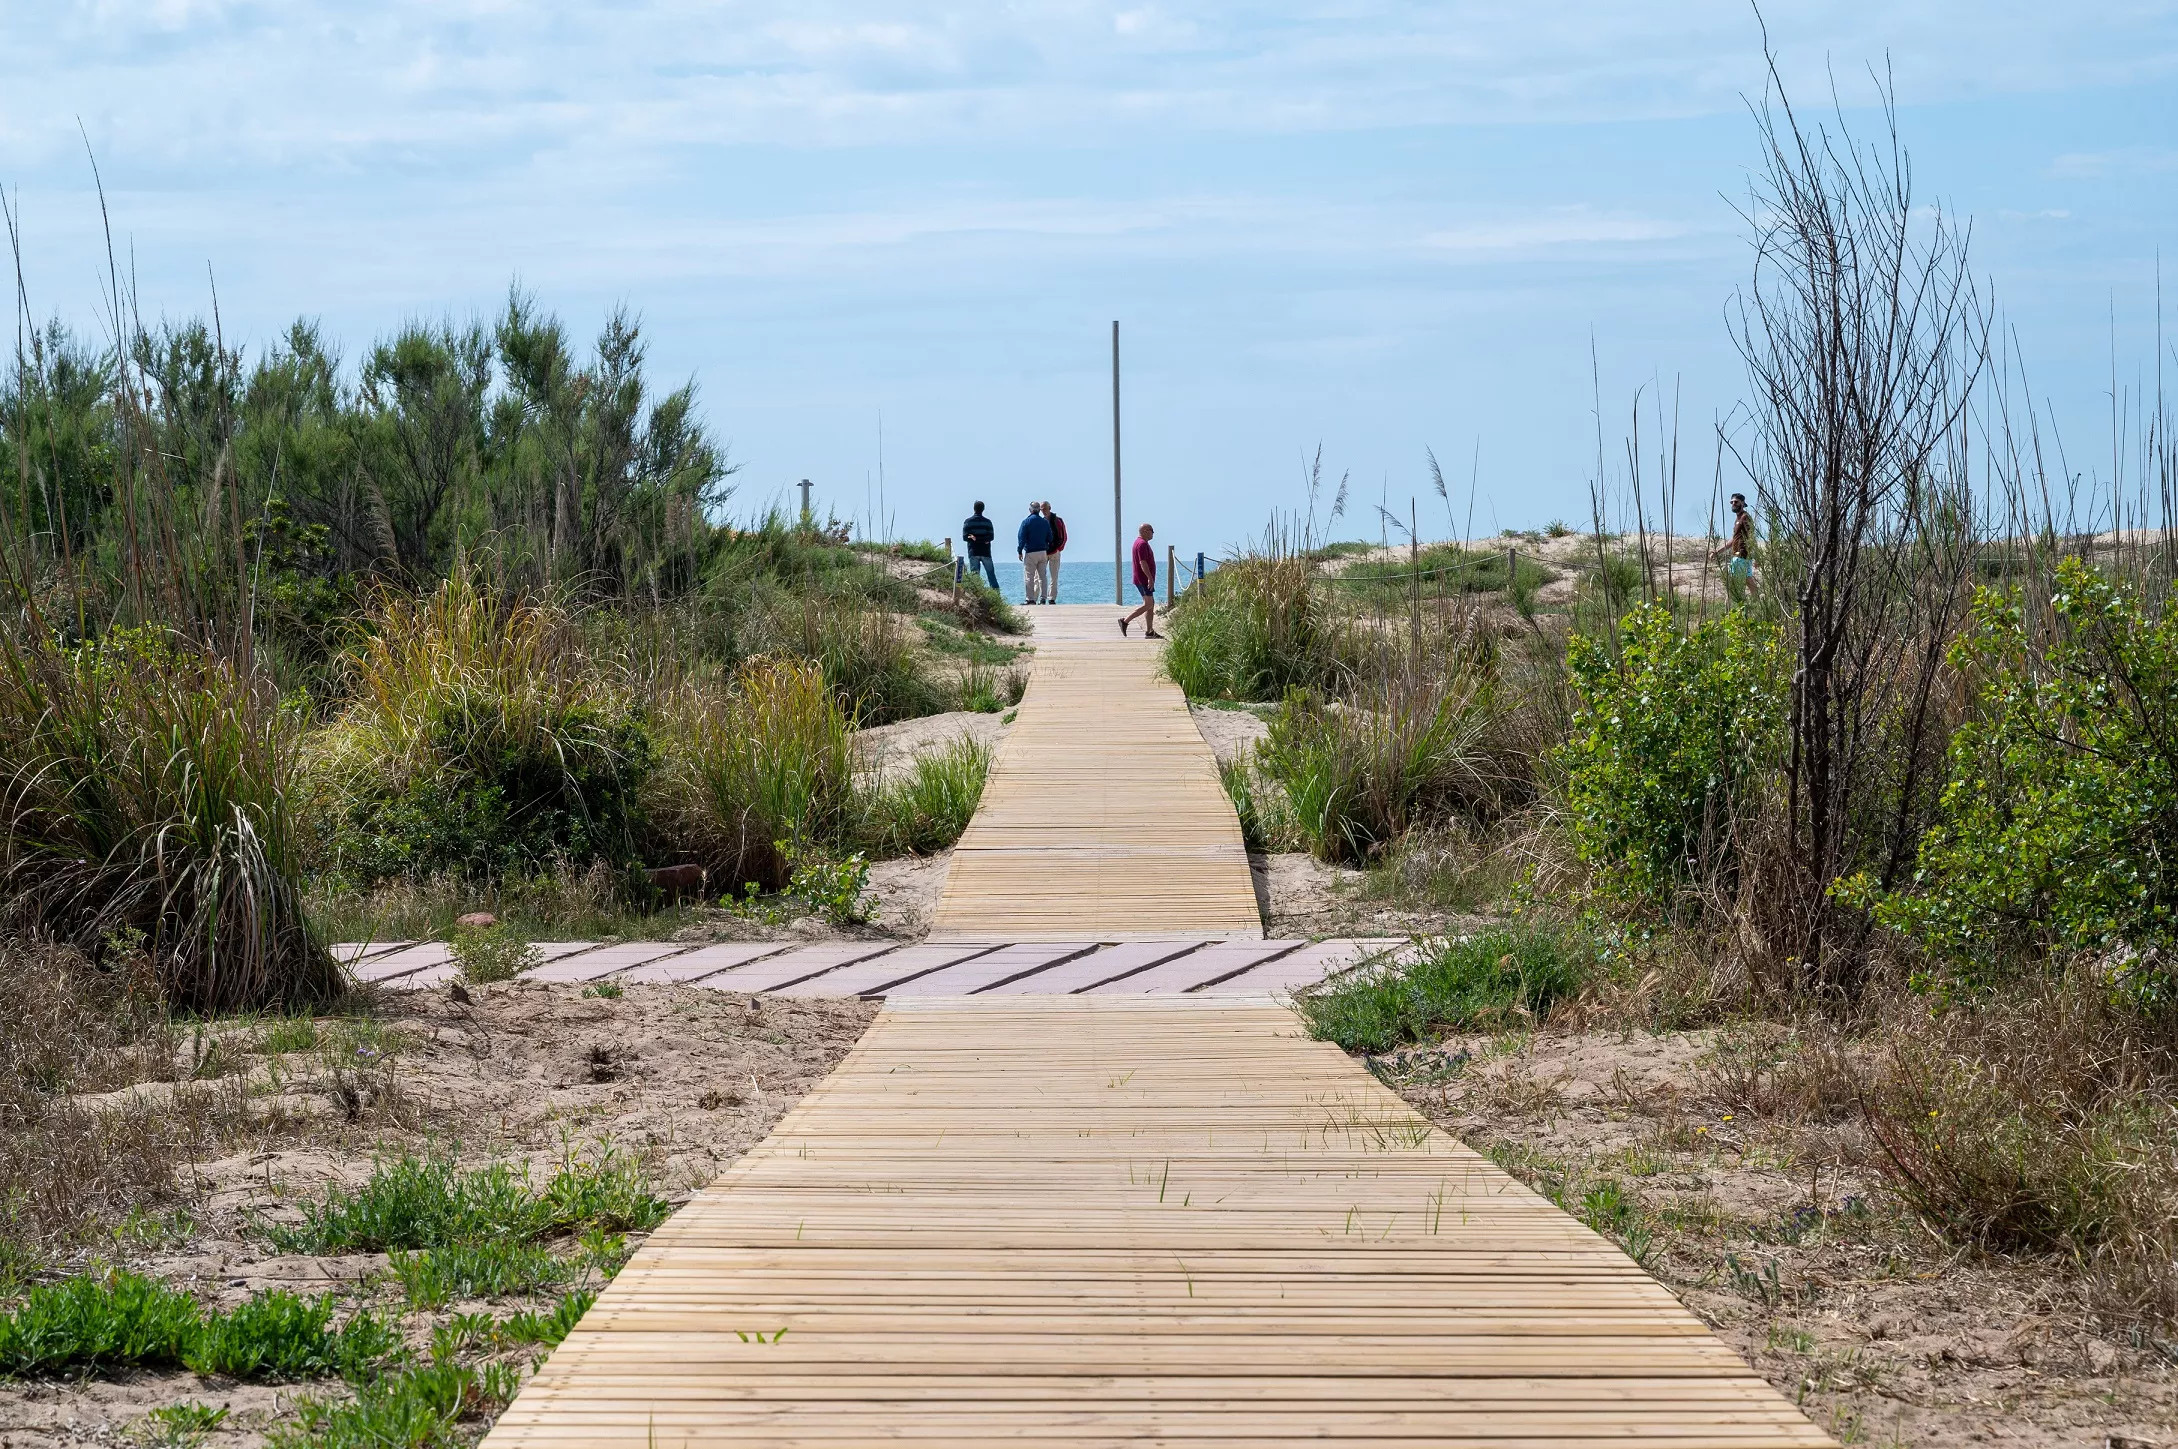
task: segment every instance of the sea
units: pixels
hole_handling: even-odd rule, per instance
[[[1069,604],[1112,604],[1114,600],[1114,574],[1112,561],[1078,560],[1062,555],[1058,602]],[[1024,601],[1022,563],[1013,557],[993,557],[1001,593],[1010,604],[1021,605]],[[1137,602],[1130,581],[1126,580],[1129,607]],[[1159,579],[1159,598],[1163,597],[1163,581]],[[1159,557],[1160,573],[1164,561]]]

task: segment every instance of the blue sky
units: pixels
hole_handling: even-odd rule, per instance
[[[1706,490],[1712,420],[1740,391],[1722,311],[1750,264],[1732,204],[1757,156],[1744,98],[1763,83],[1754,12],[1723,0],[1657,5],[1090,3],[1056,0],[942,7],[827,0],[643,0],[605,7],[462,0],[236,3],[225,0],[0,0],[0,181],[22,205],[31,308],[96,329],[98,219],[78,121],[95,147],[147,314],[206,311],[211,267],[228,336],[264,341],[309,314],[353,356],[405,318],[493,313],[514,277],[584,332],[620,301],[642,314],[660,379],[697,378],[713,430],[731,443],[748,505],[809,477],[840,512],[863,515],[875,488],[882,416],[886,499],[900,534],[949,534],[973,495],[1009,518],[1029,496],[1054,498],[1095,554],[1109,554],[1108,324],[1123,322],[1129,522],[1148,517],[1180,548],[1222,549],[1300,499],[1304,456],[1354,476],[1356,534],[1378,497],[1422,496],[1425,535],[1452,527],[1426,486],[1425,447],[1476,486],[1475,531],[1585,517],[1596,448],[1590,339],[1613,456],[1640,387],[1677,394],[1691,492]],[[1798,99],[1821,101],[1833,67],[1849,103],[1869,99],[1868,63],[1892,65],[1922,197],[1974,217],[1976,266],[1994,288],[2077,471],[2107,473],[2112,354],[2126,386],[2153,368],[2157,248],[2178,258],[2178,3],[1773,4],[1764,14]]]

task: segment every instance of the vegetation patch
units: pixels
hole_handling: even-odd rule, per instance
[[[1542,1021],[1556,1003],[1577,993],[1597,964],[1595,948],[1571,933],[1539,928],[1505,926],[1427,944],[1414,961],[1365,968],[1298,996],[1295,1003],[1312,1035],[1350,1051],[1383,1052],[1449,1031],[1491,1031]]]

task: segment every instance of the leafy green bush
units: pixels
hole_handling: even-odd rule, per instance
[[[927,854],[952,846],[966,829],[979,804],[992,760],[990,747],[964,736],[941,750],[918,755],[904,777],[880,781],[866,799],[864,832],[875,850],[888,854]]]
[[[714,881],[758,884],[771,890],[787,886],[795,852],[842,838],[849,822],[854,781],[850,722],[816,666],[793,660],[759,658],[744,664],[726,689],[687,687],[667,703],[661,723],[668,753],[654,789],[650,812],[656,828],[676,857],[702,864]]]
[[[487,927],[456,927],[449,937],[452,954],[464,980],[473,985],[509,980],[541,963],[542,955],[525,937],[504,924]]]
[[[2178,600],[2156,613],[2073,558],[2059,565],[2045,641],[2032,640],[2017,598],[1985,590],[1978,595],[1971,626],[1952,648],[1952,666],[1977,684],[1974,716],[1954,732],[1938,821],[1922,839],[1911,885],[1874,903],[1878,919],[1918,939],[1972,978],[2014,953],[2126,946],[2138,952],[2146,973],[2126,983],[2136,993],[2161,1002],[2174,994],[2173,967],[2148,964],[2178,940],[2178,667]]]
[[[1467,937],[1446,939],[1409,964],[1367,968],[1297,997],[1296,1004],[1312,1035],[1350,1051],[1383,1052],[1445,1030],[1489,1030],[1542,1019],[1555,1002],[1575,992],[1597,963],[1593,945],[1565,932],[1533,927],[1496,927]]]
[[[191,1371],[264,1381],[287,1381],[323,1375],[359,1373],[401,1351],[398,1333],[371,1313],[356,1314],[337,1330],[331,1323],[336,1300],[328,1296],[306,1301],[284,1290],[261,1291],[229,1313],[206,1313],[191,1296],[138,1274],[120,1271],[102,1275],[81,1275],[31,1290],[20,1307],[0,1319],[0,1373],[15,1375],[137,1367],[188,1367]]]
[[[819,850],[796,854],[788,891],[829,922],[841,926],[861,924],[874,918],[876,901],[867,892],[869,869],[867,858],[859,851],[840,858]]]
[[[1574,846],[1609,891],[1624,900],[1670,908],[1686,886],[1724,878],[1738,865],[1736,832],[1782,739],[1786,693],[1784,657],[1779,632],[1736,610],[1687,632],[1660,606],[1646,604],[1623,618],[1616,648],[1579,633],[1568,641],[1568,667],[1579,702],[1561,753]]]
[[[554,606],[496,598],[458,577],[420,601],[391,597],[355,659],[356,697],[314,751],[315,802],[336,821],[324,853],[334,871],[368,881],[452,872],[478,879],[536,873],[559,861],[633,863],[641,792],[656,757],[649,731],[612,669],[587,655],[569,618]]]
[[[289,791],[299,771],[299,722],[245,664],[203,653],[162,630],[119,631],[71,650],[32,628],[0,630],[0,916],[10,931],[69,943],[102,958],[110,939],[132,935],[149,951],[163,995],[171,1004],[205,1012],[320,1003],[339,993],[339,970],[310,932],[301,900],[298,818]]]
[[[399,1331],[372,1313],[357,1313],[337,1330],[330,1323],[335,1301],[330,1295],[307,1301],[287,1291],[260,1291],[230,1313],[209,1315],[185,1364],[195,1372],[264,1381],[291,1381],[324,1376],[356,1377],[403,1351]]]

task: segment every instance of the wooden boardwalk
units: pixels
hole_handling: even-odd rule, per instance
[[[1271,1005],[1069,996],[889,1005],[843,1064],[751,1151],[651,1237],[499,1421],[489,1444],[513,1446],[858,1445],[1277,1443],[1522,1445],[1813,1446],[1829,1442],[1625,1255],[1421,1119],[1333,1048],[1301,1039],[1291,1014]]]
[[[844,1062],[750,1151],[650,1237],[488,1435],[492,1449],[719,1446],[1272,1444],[1532,1446],[1636,1443],[1658,1449],[1768,1449],[1830,1442],[1620,1251],[1425,1121],[1333,1047],[1305,1040],[1291,1011],[1266,999],[1393,943],[1263,941],[1236,823],[1185,706],[1138,643],[1065,637],[1111,621],[1111,610],[1042,610],[1035,680],[950,877],[931,943],[559,944],[535,977],[680,982],[750,991],[883,995],[888,1003]],[[348,948],[359,974],[423,984],[451,970],[439,948],[389,944]]]
[[[1037,637],[1034,672],[1012,730],[992,769],[979,811],[956,847],[929,938],[934,941],[1136,941],[1179,937],[1261,938],[1262,924],[1237,819],[1220,783],[1213,755],[1195,726],[1180,690],[1158,673],[1158,645],[1120,636],[1113,606],[1060,605],[1028,609]]]

